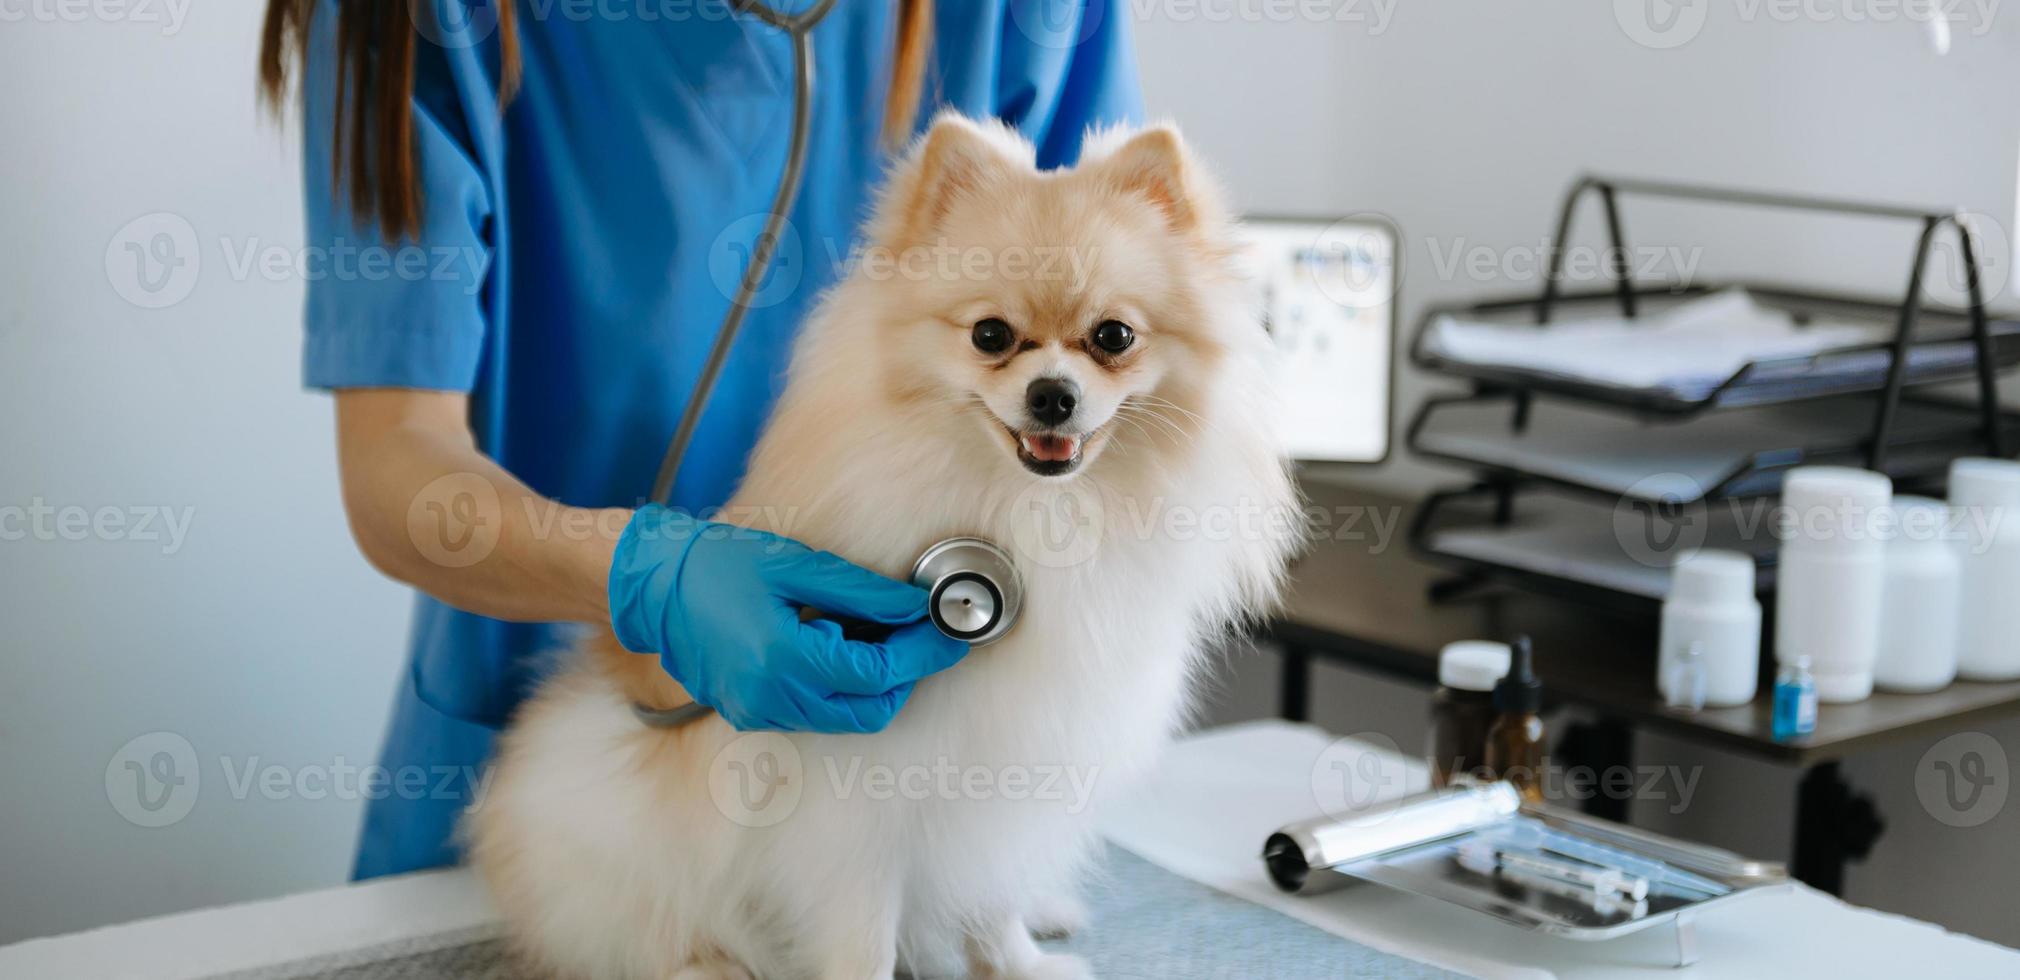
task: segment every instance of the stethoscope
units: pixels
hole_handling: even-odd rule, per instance
[[[792,126],[787,159],[767,216],[748,263],[659,468],[651,500],[669,503],[675,477],[752,301],[772,261],[787,215],[798,196],[806,164],[814,70],[811,32],[834,7],[836,0],[818,0],[801,13],[787,14],[757,0],[735,0],[736,9],[786,33],[792,40],[795,72]],[[1021,610],[1022,584],[1008,555],[1000,547],[976,537],[946,539],[929,547],[914,563],[909,580],[929,593],[928,615],[941,632],[975,646],[991,643],[1009,631]],[[675,727],[704,716],[713,709],[695,702],[673,709],[654,709],[634,704],[634,713],[649,727]]]

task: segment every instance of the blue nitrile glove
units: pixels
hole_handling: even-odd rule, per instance
[[[967,652],[968,644],[947,636],[926,619],[928,593],[778,535],[703,520],[656,504],[639,509],[621,535],[609,574],[608,591],[615,636],[628,650],[659,654],[663,668],[691,694],[738,729],[855,733],[879,731],[890,723],[919,679],[953,665]],[[830,619],[801,620],[802,606],[840,617],[896,627],[881,643],[845,638],[840,624]]]

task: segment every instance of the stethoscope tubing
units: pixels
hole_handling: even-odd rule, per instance
[[[805,171],[809,134],[814,65],[811,31],[832,8],[836,0],[820,0],[800,14],[788,15],[755,0],[739,0],[737,8],[788,34],[793,43],[795,77],[792,127],[787,159],[765,222],[735,294],[660,465],[649,499],[669,505],[675,477],[758,287],[772,261],[788,213],[796,201]],[[677,728],[713,713],[709,707],[696,702],[670,709],[653,709],[634,703],[633,712],[642,723],[652,728]]]
[[[806,167],[815,66],[810,32],[830,11],[837,0],[820,0],[799,14],[786,14],[756,0],[740,0],[737,8],[790,35],[793,45],[795,75],[792,126],[786,162],[768,214],[736,292],[722,322],[657,472],[650,500],[669,505],[676,475],[755,295],[773,259],[789,213],[798,196]]]

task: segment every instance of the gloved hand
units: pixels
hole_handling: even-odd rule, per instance
[[[658,653],[665,670],[700,702],[714,709],[737,729],[859,733],[883,730],[895,716],[919,679],[953,665],[967,652],[968,644],[947,636],[926,619],[928,593],[775,534],[705,521],[655,504],[638,510],[620,537],[607,584],[616,639],[633,652]],[[880,643],[844,638],[841,625],[830,619],[801,620],[803,605],[830,615],[897,627]]]

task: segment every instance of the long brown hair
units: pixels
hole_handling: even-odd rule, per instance
[[[375,220],[384,235],[396,241],[419,232],[421,201],[416,172],[411,99],[420,26],[413,21],[419,6],[411,0],[340,0],[336,42],[338,60],[333,166],[340,187],[348,186],[355,214]],[[890,86],[885,97],[882,135],[887,147],[903,143],[915,123],[923,85],[932,20],[931,0],[899,0]],[[259,89],[277,111],[287,96],[291,67],[301,62],[318,0],[268,0],[259,59]],[[509,102],[520,80],[520,61],[515,0],[498,0],[499,103]]]

